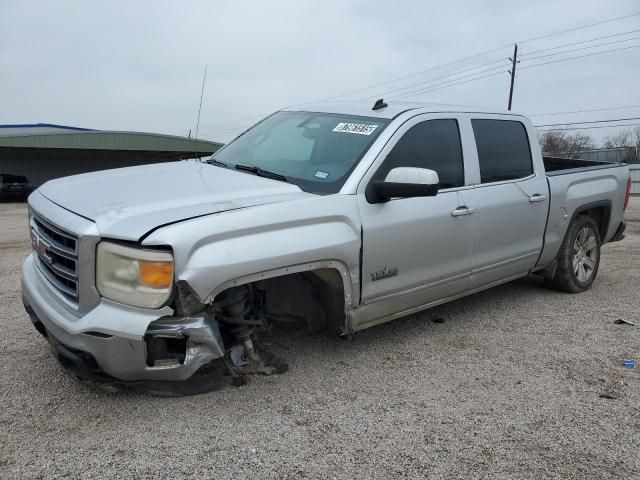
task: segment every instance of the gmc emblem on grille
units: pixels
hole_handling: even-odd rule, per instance
[[[34,250],[38,255],[40,259],[50,264],[50,258],[48,255],[48,245],[41,239],[38,236],[32,229],[31,232],[31,243]]]

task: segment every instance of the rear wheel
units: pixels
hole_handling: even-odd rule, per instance
[[[595,280],[598,271],[600,256],[601,241],[597,225],[591,217],[580,215],[572,222],[561,246],[557,259],[557,269],[554,277],[546,281],[551,287],[572,293],[578,293],[589,289]]]

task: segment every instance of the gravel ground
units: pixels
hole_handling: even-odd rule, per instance
[[[49,354],[47,345],[32,327],[20,301],[19,267],[28,250],[24,205],[0,205],[0,399],[0,478],[138,478],[197,477],[241,478],[640,478],[640,369],[624,369],[623,357],[640,358],[640,199],[634,199],[627,213],[628,233],[625,241],[605,246],[598,279],[590,293],[572,295],[546,290],[537,279],[526,279],[360,333],[353,342],[298,333],[280,339],[291,368],[285,375],[256,378],[251,385],[188,398],[160,398],[138,393],[109,394],[80,385],[67,378]],[[620,318],[636,323],[635,327],[613,323]]]

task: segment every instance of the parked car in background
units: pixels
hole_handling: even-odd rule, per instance
[[[258,342],[274,322],[298,322],[313,330],[342,336],[534,273],[543,276],[551,287],[573,293],[589,290],[597,275],[602,244],[623,239],[630,184],[627,164],[542,157],[530,119],[512,112],[445,105],[389,104],[379,101],[374,105],[359,103],[311,104],[274,113],[225,146],[205,163],[183,162],[118,169],[53,180],[40,187],[28,200],[33,251],[22,266],[23,301],[37,330],[47,338],[57,359],[78,378],[112,387],[130,386],[189,394],[212,386],[221,373],[236,379],[252,373],[273,373],[284,370]]]
[[[26,201],[28,196],[32,193],[34,189],[25,176],[8,174],[0,174],[0,201],[9,201],[22,202]]]

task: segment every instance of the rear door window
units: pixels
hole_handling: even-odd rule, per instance
[[[489,183],[498,181],[511,180],[527,177],[533,173],[532,159],[528,136],[525,127],[521,122],[508,120],[474,119],[472,123],[477,149],[482,183]]]

